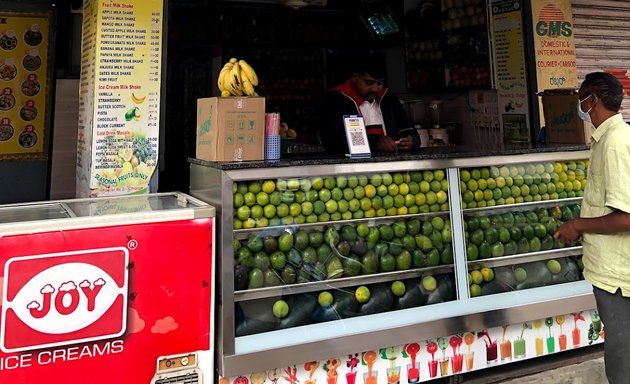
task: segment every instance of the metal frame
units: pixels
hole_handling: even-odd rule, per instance
[[[417,160],[356,163],[356,162],[327,165],[303,165],[290,162],[265,168],[247,168],[247,162],[237,169],[222,170],[220,164],[191,164],[191,195],[216,206],[219,225],[217,229],[217,268],[221,272],[218,280],[217,343],[217,367],[220,375],[227,377],[254,372],[274,367],[327,358],[385,346],[409,343],[410,334],[414,341],[477,329],[481,329],[594,308],[595,304],[590,285],[583,281],[563,284],[561,290],[551,286],[473,298],[468,296],[467,273],[469,263],[466,259],[464,237],[453,235],[454,265],[458,298],[456,301],[397,311],[395,316],[385,313],[293,328],[236,338],[234,334],[234,302],[255,297],[263,291],[235,293],[233,282],[233,216],[232,182],[262,179],[337,175],[418,170],[446,169],[449,186],[449,198],[452,233],[463,233],[463,211],[459,199],[451,197],[460,195],[459,182],[459,168],[587,159],[590,152],[582,150],[566,152],[550,152],[500,156],[442,159],[423,158],[419,156]],[[506,263],[544,259],[551,256],[580,254],[581,247],[575,247],[504,258]],[[295,286],[278,290],[290,292],[302,289]],[[501,265],[504,260],[489,260],[490,264]],[[519,205],[502,206],[509,209]]]

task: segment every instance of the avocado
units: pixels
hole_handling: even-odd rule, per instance
[[[511,267],[495,267],[494,270],[494,280],[489,283],[496,283],[500,287],[502,292],[506,292],[514,290],[516,288],[517,282],[512,271]],[[483,293],[483,287],[488,284],[482,284],[482,295]]]
[[[279,322],[279,329],[283,329],[310,324],[311,322],[312,313],[316,310],[319,305],[315,294],[311,293],[292,295],[286,298],[286,301],[289,307],[289,314]]]
[[[371,295],[369,300],[365,303],[359,305],[357,311],[360,315],[366,315],[384,312],[391,310],[394,303],[394,297],[388,284],[381,283],[369,286]]]
[[[335,246],[339,243],[340,239],[339,233],[337,231],[333,226],[328,226],[325,231],[324,234],[324,243],[329,245],[332,246],[330,247]]]
[[[237,253],[237,257],[236,264],[239,264],[244,266],[248,268],[250,268],[254,267],[254,259],[252,251],[249,248],[243,247],[236,252]]]
[[[243,290],[247,289],[248,283],[248,278],[249,268],[242,265],[236,265],[234,268],[234,290],[236,291]]]
[[[358,304],[354,296],[354,292],[349,292],[343,289],[339,289],[331,293],[333,294],[333,302],[331,306],[325,307],[318,305],[313,311],[313,321],[318,322],[331,321],[340,319],[353,317],[357,315],[356,309]]]
[[[482,296],[501,293],[506,292],[501,284],[495,280],[489,282],[487,282],[481,285],[481,291],[480,295]]]
[[[453,278],[450,274],[442,274],[434,276],[437,282],[437,286],[436,289],[428,293],[426,297],[426,305],[450,301],[456,298],[455,286]],[[422,290],[422,287],[419,288]]]
[[[336,247],[336,250],[338,254],[338,256],[347,256],[349,255],[351,251],[351,247],[348,241],[343,240],[338,243]]]
[[[401,240],[398,238],[394,238],[389,244],[388,248],[388,252],[395,256],[399,255],[402,251],[403,250],[403,246]]]
[[[361,274],[373,274],[378,272],[379,264],[379,258],[374,251],[369,250],[366,254],[361,257]]]
[[[363,256],[368,250],[368,248],[367,244],[365,240],[361,238],[358,238],[351,246],[351,252],[359,256]]]
[[[259,333],[268,332],[277,329],[279,321],[273,314],[272,308],[274,303],[278,298],[274,297],[268,298],[235,303],[235,311],[237,322],[235,329],[235,334],[237,337]],[[238,319],[242,320],[239,323]]]
[[[255,235],[249,238],[247,242],[247,248],[253,253],[255,253],[263,249],[264,244],[262,239],[259,236]]]
[[[297,278],[297,274],[294,267],[290,265],[287,265],[282,269],[281,274],[281,279],[284,284],[293,284],[296,282]]]
[[[342,261],[344,272],[344,276],[356,276],[360,274],[361,270],[361,263],[358,255],[352,253],[351,255],[342,259]]]
[[[412,253],[412,266],[415,268],[422,268],[427,266],[426,257],[426,255],[419,249],[415,249]]]
[[[323,236],[322,232],[314,231],[309,233],[309,245],[314,248],[318,247],[322,244],[323,240]]]
[[[552,274],[551,284],[555,284],[568,282],[577,281],[581,279],[581,274],[579,270],[578,266],[576,262],[570,258],[561,258],[556,260],[561,264],[561,269],[560,273]]]
[[[341,229],[341,238],[346,241],[348,242],[352,242],[356,240],[357,238],[357,233],[355,228],[351,225],[345,224]]]
[[[384,242],[381,241],[377,243],[374,248],[374,252],[378,257],[382,257],[384,255],[388,252],[388,245]]]
[[[269,269],[263,272],[264,276],[264,285],[268,287],[271,286],[277,286],[282,284],[282,281],[277,271],[273,269]]]
[[[295,248],[291,248],[286,254],[287,263],[295,267],[298,267],[302,265],[302,254]]]
[[[516,289],[519,290],[537,287],[545,286],[550,284],[552,277],[551,273],[544,262],[534,262],[521,265],[527,272],[527,278],[524,282],[520,283],[516,286]]]
[[[402,309],[418,307],[424,305],[426,301],[426,297],[420,289],[420,282],[416,279],[409,279],[404,281],[403,282],[406,286],[405,292],[402,296],[394,298],[394,303],[393,308],[397,310]]]

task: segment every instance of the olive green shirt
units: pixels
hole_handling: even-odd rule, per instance
[[[591,137],[591,153],[586,186],[582,202],[581,217],[597,217],[604,216],[616,210],[630,213],[630,126],[624,122],[621,114],[616,114],[605,121],[595,130]],[[630,296],[630,232],[603,235],[588,233],[583,233],[583,248],[584,276],[592,285],[612,293],[616,292],[617,288],[621,288],[623,296]]]

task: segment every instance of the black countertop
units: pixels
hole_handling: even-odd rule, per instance
[[[337,164],[368,163],[402,161],[436,159],[446,159],[469,158],[491,156],[503,156],[536,153],[562,152],[588,150],[590,146],[584,145],[562,145],[558,144],[541,147],[526,147],[480,151],[474,148],[461,146],[424,148],[416,152],[396,154],[379,154],[364,158],[350,158],[339,155],[318,154],[293,154],[289,157],[274,161],[234,161],[214,162],[193,158],[188,159],[190,163],[224,170],[231,170],[284,167]]]

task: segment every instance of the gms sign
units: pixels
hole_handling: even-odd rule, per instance
[[[532,0],[532,13],[534,29],[533,35],[537,76],[537,88],[539,92],[544,90],[562,88],[578,88],[575,47],[573,32],[573,20],[570,0],[556,0],[552,2],[548,0]]]

